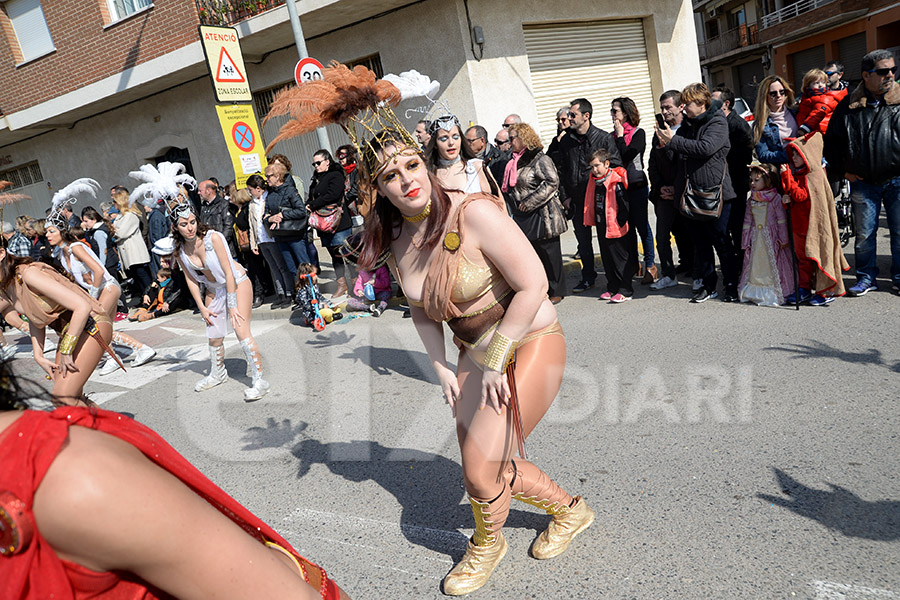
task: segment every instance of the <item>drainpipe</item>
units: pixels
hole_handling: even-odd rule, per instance
[[[308,58],[309,56],[297,10],[295,0],[287,0],[286,4],[293,33],[298,53],[300,59]],[[320,126],[316,131],[319,148],[325,149],[331,151],[330,141],[326,129]]]

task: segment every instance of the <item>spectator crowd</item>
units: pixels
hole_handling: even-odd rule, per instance
[[[445,188],[502,195],[510,215],[534,247],[546,272],[550,300],[558,304],[569,292],[582,294],[600,282],[593,239],[597,238],[604,279],[600,299],[616,304],[633,299],[636,281],[656,293],[678,285],[680,277],[692,285],[692,304],[713,299],[771,305],[808,303],[822,307],[842,295],[862,296],[877,288],[876,241],[882,204],[890,234],[892,291],[900,294],[900,94],[894,56],[878,49],[862,58],[862,82],[852,90],[842,79],[843,66],[834,62],[805,74],[797,93],[782,76],[768,76],[759,85],[752,126],[734,110],[735,96],[731,89],[696,83],[660,95],[655,120],[640,114],[633,100],[623,95],[608,102],[608,131],[588,98],[578,98],[556,112],[557,131],[545,150],[538,133],[517,114],[509,114],[493,136],[482,124],[463,129],[453,114],[419,122],[414,129],[429,168]],[[392,291],[388,269],[354,275],[341,247],[372,208],[374,196],[360,187],[355,147],[346,144],[333,152],[322,148],[313,155],[313,176],[307,185],[292,173],[292,162],[283,154],[270,155],[265,172],[251,176],[242,190],[211,177],[190,194],[201,223],[223,234],[231,255],[245,267],[252,282],[254,310],[268,301],[273,309],[295,306],[311,325],[318,314],[308,305],[312,297],[334,318],[342,316],[334,309],[347,298],[346,310],[382,315]],[[177,262],[172,260],[171,227],[163,201],[152,207],[129,203],[129,189],[116,184],[107,202],[63,212],[75,237],[84,241],[124,286],[133,305],[129,310],[123,295],[117,317],[143,321],[186,307],[189,299]],[[57,260],[46,236],[46,220],[24,216],[1,225],[10,253],[49,263]],[[855,276],[845,289],[842,272],[849,269],[839,242],[834,198],[849,181],[855,230]],[[567,290],[559,236],[572,227],[581,264],[577,285]],[[321,270],[315,236],[332,261],[332,295],[327,300],[318,289]]]

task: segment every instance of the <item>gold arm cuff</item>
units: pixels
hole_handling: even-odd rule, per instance
[[[498,331],[495,331],[488,346],[485,357],[484,366],[489,369],[500,372],[504,372],[506,368],[513,360],[515,352],[518,342],[505,336]]]
[[[58,347],[59,353],[65,355],[69,355],[73,354],[75,347],[77,343],[78,339],[77,337],[69,334],[65,334],[62,338],[60,342]]]

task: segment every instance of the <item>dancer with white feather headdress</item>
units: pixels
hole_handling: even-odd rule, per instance
[[[200,222],[182,186],[196,187],[196,181],[184,172],[183,164],[163,162],[156,168],[151,165],[143,165],[140,170],[131,172],[130,176],[142,182],[131,194],[132,202],[140,201],[153,207],[161,200],[165,201],[169,218],[172,222],[176,259],[186,275],[187,285],[206,323],[209,346],[210,373],[195,385],[195,391],[199,392],[210,389],[226,381],[224,337],[233,329],[245,354],[251,375],[251,386],[244,391],[244,399],[250,401],[264,397],[270,385],[262,376],[262,363],[259,348],[250,331],[251,309],[253,297],[252,285],[243,266],[235,262],[231,256],[224,236]],[[200,284],[206,287],[205,298],[201,296]]]
[[[78,240],[69,230],[69,223],[63,213],[65,208],[74,205],[78,195],[84,194],[95,198],[101,186],[92,178],[80,178],[53,194],[52,207],[46,221],[46,234],[48,243],[59,249],[59,262],[72,278],[94,298],[98,300],[113,322],[122,291],[117,280],[111,275],[99,258],[86,243]],[[155,350],[123,332],[113,332],[112,343],[130,348],[133,356],[131,366],[136,367],[149,362],[156,354]],[[100,376],[114,372],[122,365],[118,358],[109,357],[99,370]]]

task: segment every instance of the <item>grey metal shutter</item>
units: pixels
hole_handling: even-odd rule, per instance
[[[844,66],[844,80],[856,83],[861,81],[861,61],[867,52],[866,41],[866,33],[862,32],[857,34],[838,40],[838,59]]]
[[[545,145],[556,135],[556,111],[576,98],[583,97],[592,103],[594,110],[592,122],[599,127],[610,132],[612,125],[609,110],[612,99],[621,96],[630,97],[636,104],[641,116],[641,124],[648,136],[648,143],[653,130],[655,108],[642,21],[636,19],[529,25],[523,26],[535,104],[538,115],[538,130]]]
[[[802,93],[801,87],[803,76],[810,70],[815,68],[824,69],[826,60],[824,45],[820,45],[793,54],[791,55],[793,66],[793,71],[794,77],[793,86],[796,98]]]

